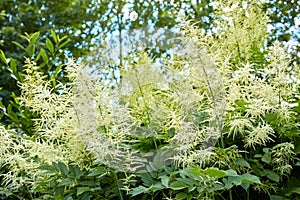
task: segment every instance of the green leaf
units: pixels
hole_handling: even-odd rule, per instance
[[[60,45],[59,46],[58,48],[61,49],[69,43],[72,41],[70,40],[68,40],[66,41]]]
[[[32,58],[35,52],[35,47],[34,43],[31,47],[30,45],[28,50],[29,51],[27,51],[30,58]]]
[[[51,41],[47,38],[46,39],[46,46],[51,53],[53,54],[54,52],[54,47]]]
[[[270,195],[270,200],[287,200],[287,199],[281,196],[275,195]]]
[[[148,193],[149,192],[149,188],[147,188],[143,186],[139,186],[139,187],[134,188],[128,193],[131,194],[133,196],[134,196],[144,193]]]
[[[210,167],[212,168],[208,168],[203,171],[205,173],[211,177],[215,177],[219,179],[220,178],[228,176],[226,172],[222,170],[220,170],[217,168],[216,168]]]
[[[59,181],[59,184],[56,186],[67,186],[74,185],[75,184],[75,180],[70,178],[64,178],[66,179],[62,179],[60,183]]]
[[[90,191],[90,187],[80,187],[78,188],[77,189],[77,196],[78,196],[85,192]]]
[[[242,181],[242,178],[239,176],[230,176],[227,178],[223,178],[223,181],[225,185],[225,188],[228,189],[233,188],[231,187],[236,186],[241,185]]]
[[[11,42],[16,45],[18,47],[24,51],[26,51],[26,48],[19,43],[15,41]]]
[[[67,167],[63,162],[59,162],[57,163],[61,173],[65,175],[68,175],[69,172]]]
[[[293,194],[300,194],[300,187],[296,187],[298,188],[293,188],[289,190],[286,194],[288,196],[292,195]]]
[[[57,76],[60,72],[63,66],[63,64],[60,64],[60,65],[56,67],[55,72],[55,76]]]
[[[153,192],[154,192],[164,189],[164,187],[161,183],[157,183],[155,184],[151,186],[150,186],[149,190]]]
[[[96,169],[92,169],[91,171],[87,176],[93,177],[94,176],[106,175],[107,173],[105,169],[101,168],[94,168]]]
[[[44,62],[48,62],[48,57],[46,52],[42,47],[40,51],[40,52]]]
[[[176,181],[170,184],[170,188],[174,190],[181,190],[189,187],[187,184],[181,181]]]
[[[184,192],[180,192],[176,194],[175,199],[181,200],[186,199],[187,199],[188,194]]]
[[[248,174],[243,174],[239,176],[242,178],[242,183],[255,183],[259,184],[261,183],[259,179],[260,178],[254,175]]]
[[[53,39],[56,44],[58,43],[58,39],[56,34],[54,30],[52,28],[50,31]]]
[[[17,73],[17,69],[16,62],[12,57],[10,60],[10,68],[13,74],[16,74]]]
[[[269,179],[274,181],[278,183],[280,179],[280,176],[273,171],[268,169],[264,169],[261,174],[263,176],[267,176]]]
[[[159,177],[161,178],[161,182],[163,186],[168,187],[169,185],[169,177],[166,175]]]
[[[176,180],[186,183],[188,186],[194,186],[198,184],[198,181],[191,178],[177,178]]]
[[[149,187],[154,184],[156,183],[156,182],[149,173],[144,173],[142,174],[141,175],[141,180],[143,181],[144,185],[149,186]]]
[[[0,49],[0,56],[1,60],[5,63],[4,64],[8,65],[7,60],[3,51]]]
[[[239,158],[235,160],[235,162],[237,165],[249,168],[251,168],[250,164],[244,159],[240,158]]]
[[[32,34],[30,38],[29,46],[33,46],[34,45],[36,41],[39,36],[39,34],[41,33],[37,32],[33,34]]]
[[[271,154],[272,153],[268,152],[263,155],[261,160],[266,163],[269,164],[271,161]]]
[[[200,178],[198,177],[202,177],[200,176],[204,174],[203,173],[201,169],[197,166],[192,166],[194,167],[189,167],[183,170],[181,173],[183,176],[185,175],[193,178],[197,180],[198,179]]]

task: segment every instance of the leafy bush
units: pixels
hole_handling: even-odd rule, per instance
[[[217,30],[210,34],[204,33],[188,22],[182,26],[182,44],[172,58],[160,65],[156,64],[142,51],[134,64],[120,68],[121,81],[113,87],[105,81],[101,75],[92,73],[94,68],[77,64],[70,59],[63,72],[67,82],[59,81],[56,75],[61,72],[62,67],[55,68],[50,75],[39,69],[45,67],[42,50],[38,53],[34,51],[30,57],[26,59],[25,74],[20,74],[21,97],[16,97],[16,107],[28,109],[34,117],[32,134],[20,134],[12,129],[0,128],[1,160],[2,171],[1,180],[3,194],[10,197],[68,199],[229,199],[253,199],[257,198],[270,199],[299,199],[299,181],[297,174],[299,167],[299,91],[299,69],[293,64],[285,50],[278,42],[269,47],[265,47],[267,17],[262,11],[260,1],[245,2],[232,0],[221,3],[215,12],[216,19],[214,26]],[[50,53],[54,51],[49,39],[45,42]],[[38,34],[27,37],[34,39]],[[7,62],[3,53],[2,60]]]

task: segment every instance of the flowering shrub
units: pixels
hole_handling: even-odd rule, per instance
[[[71,58],[64,69],[69,83],[57,82],[40,71],[40,57],[26,59],[25,71],[20,86],[22,93],[17,99],[20,106],[28,109],[34,114],[33,135],[19,134],[12,129],[0,128],[1,159],[0,163],[3,169],[1,182],[3,194],[12,197],[25,187],[31,198],[78,199],[101,198],[138,199],[210,199],[253,199],[261,196],[274,199],[295,198],[299,193],[300,180],[296,177],[289,178],[299,166],[298,156],[299,152],[299,71],[289,58],[284,49],[278,42],[269,47],[265,47],[267,17],[261,10],[261,1],[246,2],[238,0],[230,0],[225,3],[220,3],[215,12],[215,32],[207,34],[188,22],[182,25],[181,49],[176,52],[171,59],[160,65],[156,64],[144,53],[140,53],[137,62],[120,69],[121,81],[113,87],[102,80],[102,76],[95,75],[90,67],[76,64]],[[54,52],[53,48],[47,39],[49,50]]]

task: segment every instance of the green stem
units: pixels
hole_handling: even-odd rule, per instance
[[[232,195],[232,191],[230,189],[229,192],[230,200],[233,200]]]
[[[117,185],[119,196],[120,200],[123,200],[122,192],[121,191],[119,182],[118,177],[116,172],[114,170],[113,174],[114,173],[115,180]]]

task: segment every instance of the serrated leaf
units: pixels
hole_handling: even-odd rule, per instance
[[[53,54],[54,52],[54,47],[51,41],[49,40],[51,39],[46,38],[46,46],[49,51]]]

